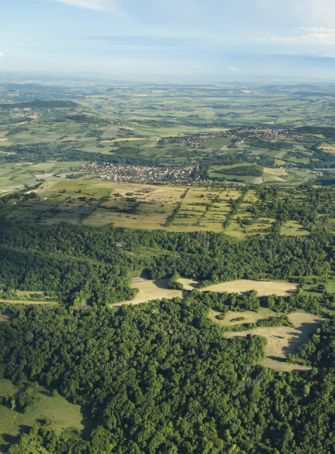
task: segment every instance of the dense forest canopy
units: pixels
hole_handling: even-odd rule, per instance
[[[12,289],[54,292],[61,303],[72,306],[85,299],[91,299],[93,304],[99,306],[131,299],[134,295],[134,289],[129,288],[129,272],[144,268],[152,280],[172,276],[176,271],[183,277],[204,281],[204,285],[238,279],[285,279],[301,282],[305,282],[311,279],[321,280],[334,271],[333,251],[335,246],[335,235],[323,231],[304,237],[287,237],[275,234],[264,236],[253,236],[242,242],[234,242],[225,235],[208,232],[186,233],[170,233],[163,231],[152,231],[120,229],[111,227],[95,228],[81,226],[61,225],[60,226],[12,227],[0,229],[1,252],[3,265],[0,269],[0,283],[3,290],[8,293]],[[121,248],[117,247],[116,242],[126,242],[125,246]],[[143,255],[143,249],[151,253]]]
[[[326,363],[319,357],[323,368],[318,375],[316,368],[308,375],[279,373],[256,364],[264,355],[265,339],[257,336],[242,338],[225,339],[221,328],[206,318],[211,307],[224,311],[232,307],[231,297],[208,293],[203,295],[194,290],[185,301],[178,298],[116,310],[102,308],[68,313],[64,308],[51,309],[38,307],[29,308],[15,307],[12,312],[11,323],[3,324],[0,331],[1,359],[0,375],[11,378],[16,382],[36,380],[52,388],[56,388],[67,397],[90,408],[96,428],[88,439],[81,439],[79,435],[68,438],[50,429],[41,422],[35,424],[29,435],[24,435],[18,445],[11,447],[9,453],[24,453],[30,443],[42,444],[50,453],[180,453],[203,453],[236,452],[253,453],[332,452],[334,448],[333,429],[335,415],[333,398],[334,388],[333,356]],[[260,302],[252,293],[249,297],[235,297],[235,303],[253,305]],[[328,349],[333,341],[331,336],[322,347]],[[327,328],[334,331],[334,321],[328,321]]]

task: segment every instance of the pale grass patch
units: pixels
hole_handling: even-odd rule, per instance
[[[291,283],[284,281],[266,281],[244,280],[236,280],[213,285],[198,290],[201,291],[209,291],[222,293],[226,292],[231,293],[244,293],[252,290],[256,290],[258,296],[266,296],[274,294],[281,296],[286,296],[291,295],[297,291],[299,284]],[[179,282],[183,283],[185,290],[190,290],[196,287],[196,281],[188,279],[178,279]]]
[[[274,327],[256,328],[251,330],[240,332],[231,332],[225,333],[227,338],[238,337],[244,337],[248,335],[259,335],[266,338],[268,342],[266,348],[266,358],[260,362],[261,365],[281,371],[310,370],[310,367],[293,364],[289,364],[285,361],[288,353],[294,354],[298,351],[299,347],[310,340],[310,336],[324,320],[316,315],[301,312],[297,312],[288,315],[289,319],[295,326],[295,328],[287,327],[283,326],[279,327]],[[244,312],[236,312],[236,317],[243,316]],[[249,323],[246,320],[241,323]]]

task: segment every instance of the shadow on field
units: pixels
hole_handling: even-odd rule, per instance
[[[319,323],[313,323],[303,322],[300,326],[296,327],[294,332],[286,334],[292,335],[288,340],[288,345],[285,347],[283,347],[283,352],[286,356],[288,353],[295,354],[301,346],[309,341],[316,330],[319,326]]]

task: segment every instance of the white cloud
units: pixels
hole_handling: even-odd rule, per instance
[[[331,28],[317,27],[300,27],[299,29],[293,30],[290,33],[291,36],[279,37],[271,37],[271,41],[287,43],[306,44],[327,44],[335,45],[335,29]],[[306,32],[302,35],[301,32]]]
[[[308,32],[325,33],[335,33],[335,29],[329,29],[322,27],[300,27],[300,30],[303,30]]]
[[[232,67],[228,69],[231,71],[236,72],[237,71],[236,68]]]
[[[63,3],[76,7],[84,9],[89,9],[97,11],[112,12],[116,12],[117,8],[115,2],[112,0],[48,0],[51,1],[57,2],[59,3]]]

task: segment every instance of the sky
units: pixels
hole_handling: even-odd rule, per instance
[[[300,77],[312,77],[335,80],[335,0],[72,0],[12,0],[1,2],[0,53],[0,71],[28,71],[69,74],[100,74],[104,76],[231,76],[236,78],[245,75]]]

